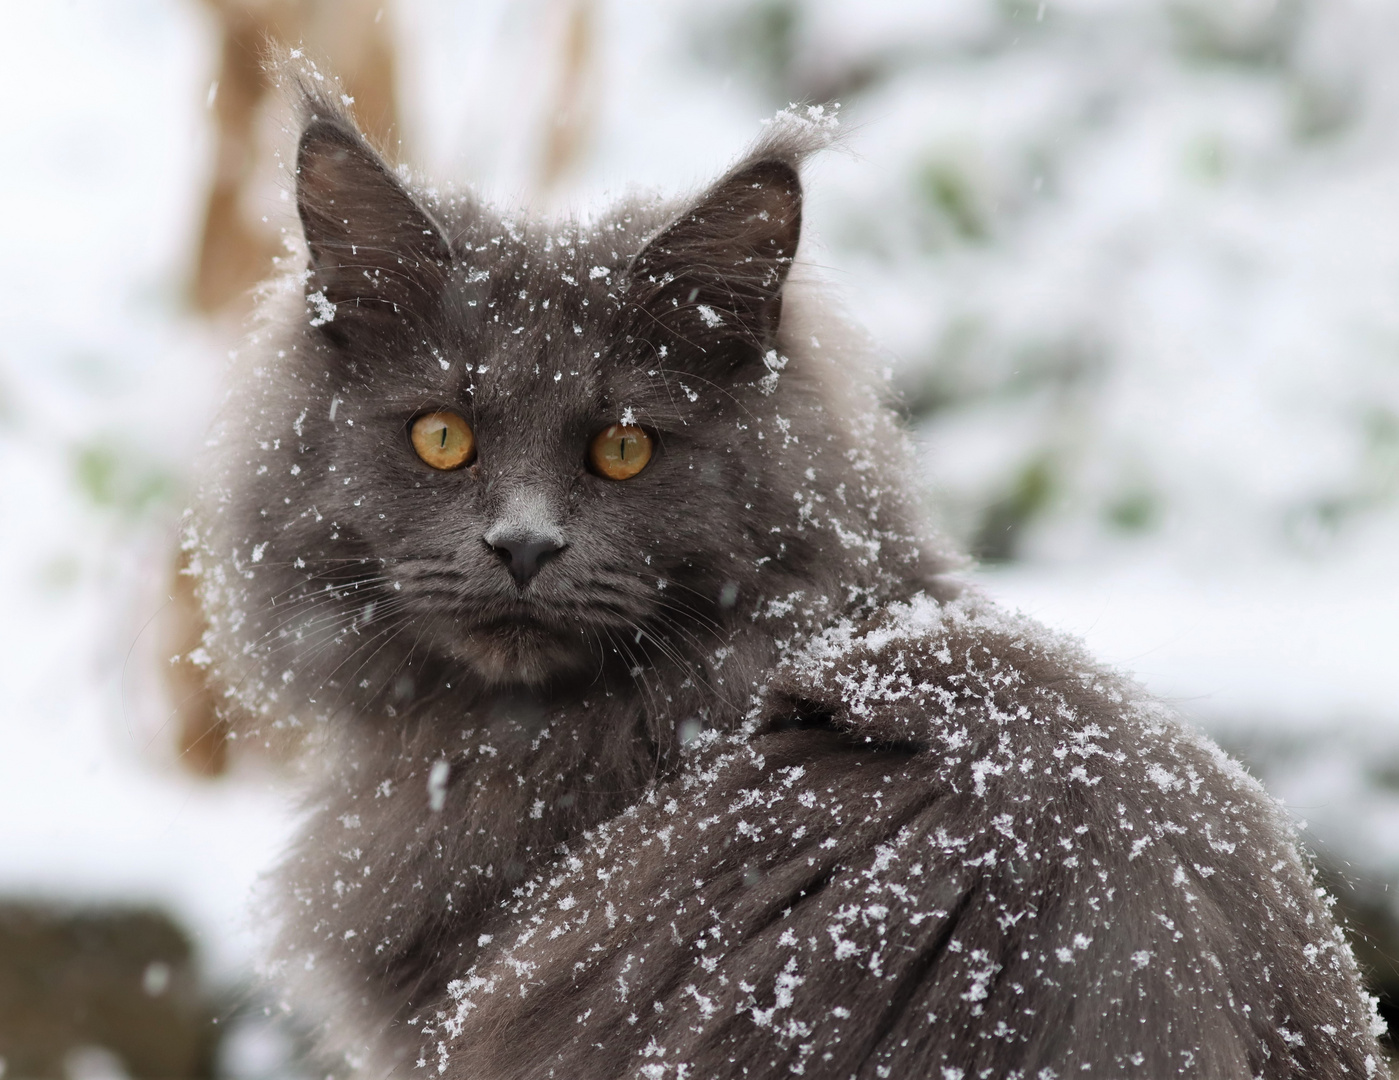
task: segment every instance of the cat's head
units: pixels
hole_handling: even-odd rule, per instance
[[[873,520],[887,494],[868,417],[835,415],[812,354],[821,344],[782,315],[803,220],[799,161],[824,136],[809,123],[778,124],[736,168],[683,208],[627,204],[596,223],[512,221],[467,198],[414,192],[363,139],[343,113],[323,98],[307,96],[297,157],[296,197],[309,259],[282,318],[262,331],[223,435],[223,469],[204,504],[206,593],[224,654],[241,657],[253,699],[329,709],[380,694],[409,698],[430,668],[435,682],[536,685],[688,661],[723,648],[727,630],[799,595],[830,606],[835,591],[860,585],[896,523]]]

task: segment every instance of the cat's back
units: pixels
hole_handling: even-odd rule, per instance
[[[1123,682],[1091,665],[1070,645],[974,601],[940,605],[921,599],[891,607],[866,625],[836,625],[779,669],[743,736],[702,735],[681,775],[584,838],[500,912],[475,965],[424,1025],[428,1057],[460,1076],[1043,1076],[1365,1076],[1380,1067],[1350,957],[1274,804],[1234,763]]]

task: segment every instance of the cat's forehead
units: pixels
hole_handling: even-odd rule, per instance
[[[593,422],[625,416],[661,427],[678,422],[693,400],[670,377],[664,348],[635,333],[635,307],[625,292],[627,273],[637,254],[664,222],[658,206],[618,210],[605,220],[542,222],[478,215],[453,230],[451,278],[437,313],[393,363],[371,366],[375,385],[393,393],[383,407],[396,412],[440,405],[463,408],[479,422],[556,427],[571,418]]]
[[[449,343],[445,357],[458,371],[453,381],[483,404],[510,398],[512,408],[579,406],[643,395],[659,376],[657,358],[645,355],[646,346],[626,339],[627,303],[622,286],[626,270],[647,235],[649,225],[630,216],[600,224],[571,222],[523,225],[506,221],[478,228],[454,246],[458,263],[455,301],[447,315]]]
[[[521,289],[526,295],[513,297],[525,303],[584,301],[620,282],[630,262],[660,224],[659,207],[634,208],[622,208],[598,220],[539,221],[481,214],[460,225],[452,244],[454,257],[470,279],[491,280],[495,299]]]
[[[600,416],[640,410],[651,416],[665,397],[664,373],[657,362],[648,363],[646,355],[606,325],[592,326],[576,334],[572,321],[546,318],[518,325],[519,332],[492,333],[466,355],[454,380],[462,397],[478,415],[498,414],[518,423],[531,417]]]

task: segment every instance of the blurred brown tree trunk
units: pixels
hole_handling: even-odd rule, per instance
[[[206,624],[184,553],[177,550],[172,576],[169,582],[170,606],[163,619],[159,655],[169,658],[164,680],[178,761],[187,770],[201,776],[212,777],[221,774],[227,769],[230,727],[220,710],[222,697],[210,683],[206,670],[189,657],[200,646]]]
[[[218,313],[236,306],[247,307],[250,289],[268,274],[281,242],[274,225],[268,224],[257,203],[277,198],[258,172],[272,153],[266,125],[272,87],[263,63],[270,44],[301,48],[338,77],[353,102],[351,110],[365,131],[381,148],[388,149],[398,127],[394,54],[384,0],[203,0],[216,12],[221,39],[219,72],[211,94],[217,130],[217,148],[191,292],[195,307],[206,313]]]
[[[554,193],[569,173],[578,167],[586,156],[596,123],[598,88],[598,12],[595,0],[556,0],[556,17],[561,18],[556,79],[546,107],[543,144],[535,186],[537,193],[547,198]]]

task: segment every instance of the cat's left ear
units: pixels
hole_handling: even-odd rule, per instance
[[[451,266],[451,251],[442,231],[346,118],[333,115],[310,115],[301,135],[297,156],[297,204],[312,263],[306,292],[328,333],[339,333],[357,319],[391,317],[407,309],[421,314],[438,303]]]
[[[694,355],[689,359],[718,374],[773,347],[781,314],[781,295],[800,240],[803,191],[795,165],[784,159],[761,159],[748,161],[710,188],[700,199],[660,233],[636,256],[628,272],[628,298],[642,314],[638,333],[653,339],[669,338]]]

